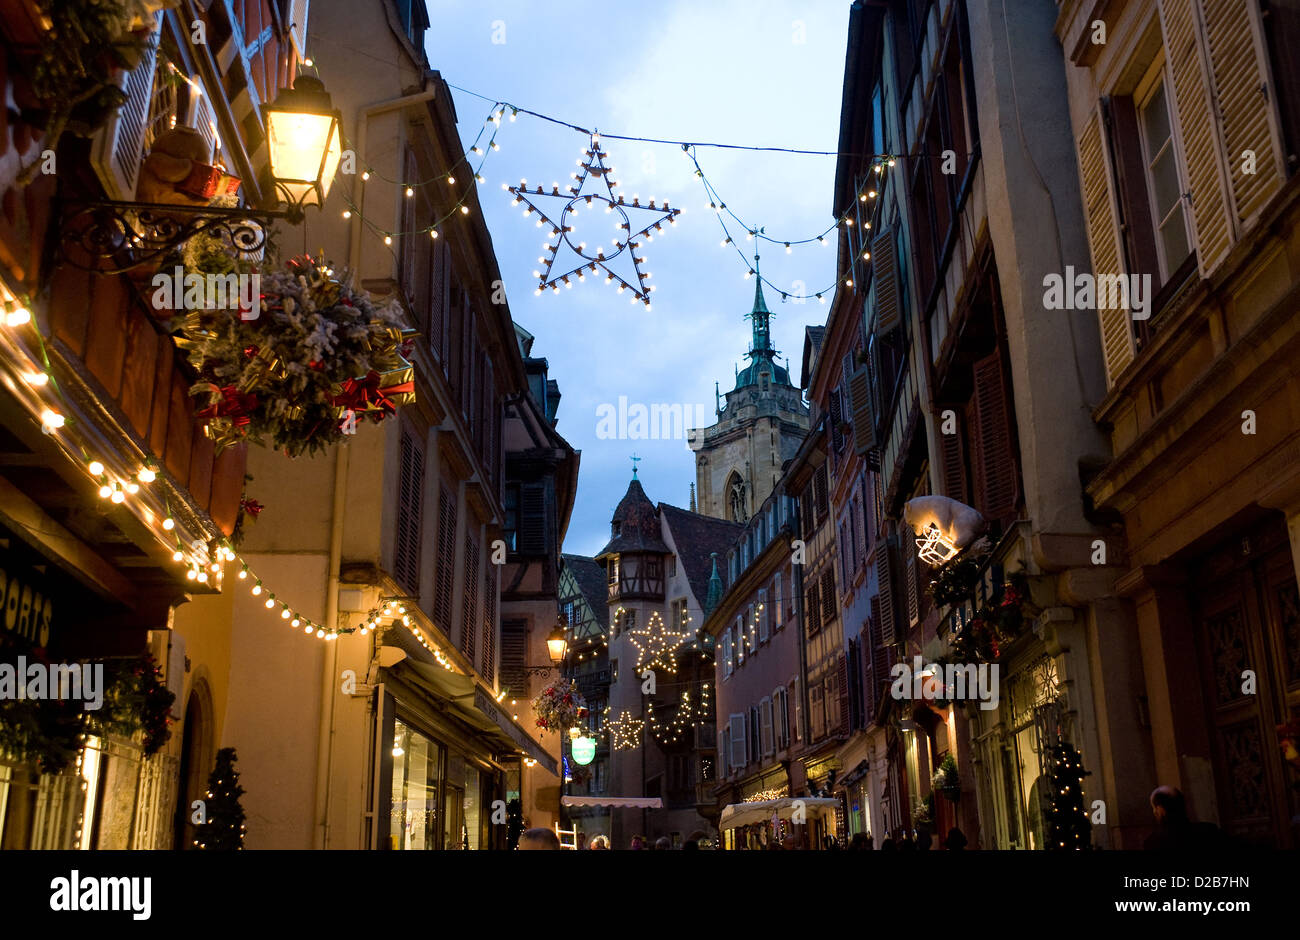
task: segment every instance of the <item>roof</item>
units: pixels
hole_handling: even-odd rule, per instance
[[[744,528],[742,524],[715,518],[661,503],[658,509],[672,533],[680,565],[685,573],[696,600],[703,604],[708,594],[708,586],[712,571],[712,552],[724,557]]]
[[[806,326],[802,365],[801,388],[808,388],[816,362],[825,339],[826,326]]]
[[[638,479],[634,476],[625,495],[616,509],[610,524],[617,524],[617,533],[595,557],[600,559],[608,555],[630,552],[656,552],[669,555],[670,551],[662,539],[658,512],[646,495]]]
[[[735,389],[760,384],[760,377],[763,372],[768,372],[773,383],[790,386],[789,371],[775,363],[776,351],[770,343],[770,312],[766,304],[762,286],[761,276],[756,281],[754,303],[749,317],[752,323],[752,337],[751,348],[748,353],[751,363],[737,374]]]
[[[609,613],[607,603],[607,593],[606,574],[604,568],[591,557],[572,554],[562,554],[562,561],[571,573],[583,596],[592,610],[597,621],[603,626],[608,627]]]

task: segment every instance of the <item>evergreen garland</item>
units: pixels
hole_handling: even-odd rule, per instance
[[[1090,818],[1084,802],[1083,778],[1090,774],[1083,769],[1079,753],[1069,743],[1059,743],[1050,748],[1050,803],[1047,814],[1047,849],[1057,851],[1085,850],[1090,848]]]
[[[236,851],[242,849],[245,830],[245,814],[239,798],[245,792],[238,782],[240,775],[234,768],[236,757],[236,749],[232,747],[220,749],[217,754],[215,768],[209,776],[204,823],[197,828],[196,847],[201,850],[218,851]]]

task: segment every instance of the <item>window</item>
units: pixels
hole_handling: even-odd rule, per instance
[[[733,771],[742,769],[748,762],[747,756],[746,717],[743,713],[732,713],[729,719],[729,741],[730,745],[729,758],[729,763]]]
[[[770,614],[767,603],[768,597],[768,592],[766,588],[758,590],[758,641],[761,643],[767,642],[769,638],[769,620]]]
[[[733,649],[732,632],[730,626],[722,633],[722,649],[723,675],[724,679],[729,678],[734,670],[734,656]]]
[[[512,552],[516,550],[518,523],[519,495],[519,484],[507,484],[505,489],[504,500],[505,519],[503,537],[507,550]]]
[[[805,590],[804,611],[808,637],[813,637],[821,628],[821,607],[818,582],[812,578]]]
[[[434,613],[435,624],[448,635],[452,635],[452,621],[455,551],[455,540],[457,525],[457,498],[447,486],[440,488],[439,513],[438,550]]]
[[[679,598],[671,602],[671,626],[680,631],[687,631],[689,626],[687,602],[687,598]]]
[[[765,756],[769,756],[774,752],[773,705],[771,698],[766,697],[760,701],[759,709],[761,725],[761,753]]]
[[[617,585],[619,581],[619,556],[615,555],[609,559],[607,568],[608,578],[608,583],[612,586]]]
[[[1170,113],[1161,67],[1162,59],[1151,79],[1152,85],[1138,105],[1139,124],[1150,210],[1155,227],[1157,252],[1160,264],[1160,282],[1164,283],[1190,254],[1191,250],[1183,193],[1185,188],[1180,177],[1172,136]]]
[[[834,580],[834,574],[831,568],[827,566],[822,575],[821,599],[822,603],[822,617],[823,623],[828,624],[835,618],[837,611],[837,601]]]
[[[774,629],[779,630],[783,624],[784,620],[782,606],[783,602],[782,591],[782,577],[779,571],[774,576],[774,587],[773,591],[774,599],[773,611],[774,617]]]

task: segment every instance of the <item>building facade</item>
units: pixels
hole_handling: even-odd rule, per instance
[[[1109,441],[1108,459],[1090,467],[1086,495],[1118,530],[1106,548],[1119,556],[1120,575],[1097,589],[1136,618],[1122,635],[1127,668],[1097,671],[1093,689],[1105,762],[1098,768],[1115,798],[1111,820],[1123,848],[1142,844],[1147,783],[1154,781],[1183,789],[1195,818],[1216,822],[1242,844],[1293,848],[1300,844],[1297,772],[1280,758],[1279,732],[1300,706],[1297,575],[1300,570],[1300,390],[1295,369],[1300,332],[1296,309],[1296,221],[1300,212],[1300,70],[1293,55],[1300,22],[1293,4],[1248,1],[1223,4],[1162,0],[1158,3],[1120,3],[1097,13],[1078,3],[1062,3],[1054,31],[1065,53],[1069,106],[1094,276],[1124,275],[1148,286],[1142,305],[1119,302],[1095,314],[1105,356],[1106,385],[1092,412]],[[1136,715],[1120,703],[1137,695],[1144,706]],[[1122,638],[1103,634],[1096,640],[1100,652]],[[1099,19],[1110,41],[1095,42]],[[1242,684],[1247,671],[1257,680],[1254,690]]]

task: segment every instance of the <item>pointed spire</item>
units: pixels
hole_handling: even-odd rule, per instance
[[[694,481],[690,485],[690,501],[689,506],[691,512],[697,512],[696,491]]]
[[[767,307],[762,287],[762,278],[759,266],[759,256],[755,255],[755,268],[756,280],[754,304],[749,317],[752,322],[752,342],[749,354],[751,359],[758,355],[765,355],[769,357],[775,352],[770,345],[770,312]]]
[[[711,552],[712,570],[708,584],[708,589],[704,609],[704,615],[706,619],[719,604],[723,595],[723,585],[717,567],[718,552]]]

